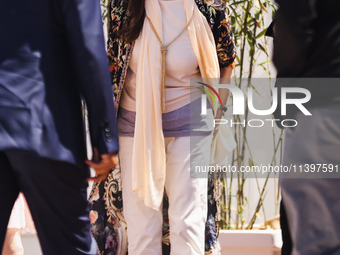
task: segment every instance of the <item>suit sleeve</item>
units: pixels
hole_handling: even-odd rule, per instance
[[[311,48],[311,44],[314,36],[313,23],[317,17],[317,0],[303,0],[299,1],[289,0],[278,0],[279,8],[276,14],[275,21],[274,48],[274,52],[273,61],[278,71],[278,77],[297,77],[302,75],[308,63],[309,52]]]
[[[60,0],[61,8],[71,53],[74,61],[74,64],[78,79],[78,89],[87,106],[90,135],[93,148],[97,148],[100,155],[106,153],[114,153],[118,152],[118,139],[115,110],[113,100],[109,70],[105,48],[103,29],[103,25],[101,15],[100,0]]]

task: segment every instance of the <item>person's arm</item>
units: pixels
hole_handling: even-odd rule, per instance
[[[86,162],[97,170],[99,176],[105,177],[109,170],[116,165],[116,159],[113,155],[118,152],[118,140],[115,110],[113,100],[109,70],[105,48],[102,22],[100,4],[98,0],[59,0],[63,20],[62,21],[68,40],[69,46],[78,80],[77,86],[80,94],[86,103],[88,115],[89,127],[91,141],[94,152],[94,161]]]
[[[224,84],[229,84],[232,76],[233,70],[235,68],[231,67],[225,67],[220,69],[220,77],[223,81]],[[218,93],[222,102],[222,106],[226,106],[229,95],[229,90],[227,89],[223,89],[223,88],[218,90]],[[218,111],[216,115],[216,118],[221,118],[224,114],[224,112],[220,109],[222,108],[218,108]]]
[[[225,67],[220,69],[221,75],[220,73],[220,78],[223,79],[223,83],[226,84],[230,83],[230,80],[232,76],[233,68],[234,70],[233,66],[229,67]],[[219,89],[218,92],[219,95],[222,103],[222,106],[226,106],[229,95],[229,90],[227,89]],[[225,113],[226,112],[219,107],[218,107],[215,115],[215,119],[221,119],[224,115]],[[215,136],[218,130],[219,126],[220,125],[216,124],[215,127],[213,135]]]
[[[279,8],[275,16],[274,52],[273,61],[278,71],[278,77],[297,77],[303,74],[304,71],[308,65],[308,59],[312,41],[314,36],[313,23],[317,17],[317,0],[304,0],[300,1],[288,0],[277,0]]]
[[[217,54],[220,67],[220,77],[223,81],[224,84],[229,83],[232,76],[232,73],[235,65],[236,51],[230,20],[229,13],[227,8],[216,12],[215,20],[215,24],[213,28],[214,37],[216,42]],[[229,89],[219,89],[218,92],[222,102],[222,107],[226,106],[229,95]],[[225,112],[220,108],[218,108],[214,118],[218,119],[222,118]],[[214,136],[218,130],[218,124],[215,128]]]

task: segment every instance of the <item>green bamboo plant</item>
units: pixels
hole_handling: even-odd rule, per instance
[[[275,11],[275,7],[270,0],[226,0],[227,4],[230,10],[230,16],[236,45],[238,52],[236,62],[234,79],[236,84],[244,91],[251,86],[256,92],[256,88],[252,84],[251,79],[256,68],[262,68],[265,72],[267,77],[261,78],[271,78],[270,62],[268,42],[265,36],[267,28],[264,23],[265,15],[270,15],[274,16]],[[243,173],[235,173],[228,177],[224,176],[221,181],[222,189],[220,203],[220,216],[219,227],[223,229],[252,229],[261,210],[266,223],[266,214],[263,206],[269,178],[273,177],[268,174],[262,186],[259,185],[259,180],[255,178],[259,195],[259,199],[256,206],[252,211],[252,216],[247,223],[244,215],[248,200],[245,194],[245,188],[248,182]],[[256,164],[253,158],[251,149],[248,142],[247,131],[247,126],[239,125],[233,128],[236,147],[232,155],[232,160],[231,164],[239,169],[244,165],[252,166]],[[281,161],[282,147],[282,131],[277,138],[277,132],[273,129],[273,156],[270,164],[275,166],[277,158]],[[248,121],[249,115],[246,99],[245,116],[233,115],[233,122]],[[274,186],[276,200],[275,205],[276,214],[278,214],[278,208],[280,195],[276,177]],[[260,55],[264,55],[267,61],[260,63],[257,61]],[[272,84],[268,88],[272,96]]]

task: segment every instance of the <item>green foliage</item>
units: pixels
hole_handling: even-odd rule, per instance
[[[267,40],[265,36],[267,28],[264,23],[265,15],[275,14],[275,7],[270,0],[255,0],[251,1],[247,0],[226,0],[227,4],[230,10],[230,17],[232,24],[236,47],[238,48],[238,55],[236,59],[235,76],[235,82],[244,91],[249,87],[253,87],[258,94],[258,92],[251,82],[251,79],[256,68],[261,68],[265,71],[267,78],[271,78],[269,52]],[[263,213],[264,219],[266,222],[266,215],[263,207],[268,181],[270,176],[268,175],[262,187],[256,178],[257,187],[259,194],[259,200],[248,223],[244,217],[245,208],[248,204],[248,200],[245,194],[245,188],[247,180],[242,173],[235,174],[228,178],[224,177],[221,182],[222,192],[221,191],[220,210],[221,217],[220,224],[220,228],[225,229],[252,229],[261,209]],[[234,136],[237,145],[232,156],[232,165],[237,166],[238,170],[242,166],[247,165],[251,166],[255,164],[247,138],[247,126],[238,125],[234,130]],[[282,144],[282,131],[278,140],[273,129],[273,144],[274,154],[271,163],[274,166],[278,153],[282,152],[281,148]],[[246,104],[246,112],[243,119],[239,115],[233,115],[233,122],[240,122],[243,120],[247,123],[249,115]],[[277,184],[275,188],[276,196],[276,209],[278,206],[279,192]],[[257,60],[261,54],[268,59],[261,63],[257,63]],[[272,87],[267,88],[271,91]],[[237,187],[235,191],[235,183]]]

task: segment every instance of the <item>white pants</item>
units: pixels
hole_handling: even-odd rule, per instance
[[[207,178],[190,178],[190,157],[198,157],[202,158],[202,164],[208,163],[210,152],[191,149],[195,153],[190,154],[190,137],[172,137],[170,138],[165,138],[166,154],[166,178],[165,187],[169,200],[169,215],[170,231],[171,255],[204,255],[205,233],[205,224],[207,213]],[[120,158],[124,211],[124,215],[127,222],[128,244],[128,250],[130,255],[162,255],[162,228],[163,220],[161,207],[158,211],[144,205],[143,201],[132,191],[132,155],[133,137],[119,137],[120,147]],[[211,136],[201,137],[194,147],[206,149],[206,144],[211,142]]]

